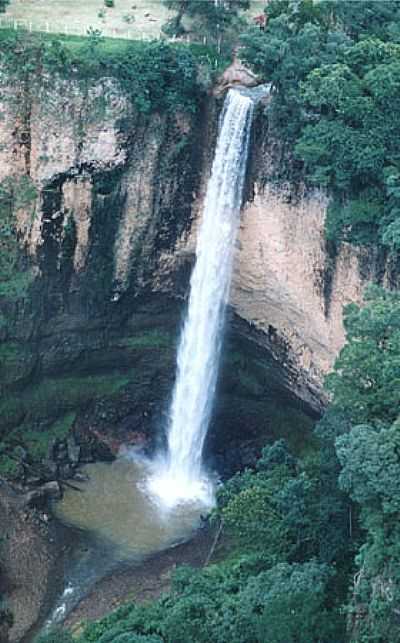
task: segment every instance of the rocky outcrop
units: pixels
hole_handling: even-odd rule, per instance
[[[327,400],[323,387],[324,377],[332,368],[335,359],[344,343],[343,308],[351,302],[361,303],[366,285],[373,281],[387,283],[388,275],[385,261],[376,250],[369,248],[361,249],[346,243],[333,250],[326,241],[324,229],[328,199],[325,193],[316,191],[297,194],[295,198],[289,189],[260,181],[249,176],[251,199],[244,205],[237,246],[230,301],[231,308],[236,316],[248,324],[244,326],[239,324],[240,332],[271,355],[283,371],[281,380],[290,391],[317,412],[321,411]],[[156,272],[156,282],[173,287],[173,277],[168,277],[194,253],[202,201],[201,197],[195,205],[196,216],[190,232],[178,241],[172,252],[161,254],[159,268],[165,280]]]
[[[226,68],[217,81],[213,91],[214,95],[221,98],[225,92],[230,88],[232,88],[238,85],[246,87],[256,87],[260,82],[257,76],[247,67],[243,64],[236,55],[231,64]]]
[[[77,408],[85,410],[90,401],[114,394],[131,382],[136,398],[143,395],[143,385],[169,362],[173,352],[173,341],[169,341],[171,326],[176,327],[178,305],[172,301],[168,309],[160,299],[148,305],[145,301],[152,297],[152,280],[161,253],[172,248],[191,223],[191,207],[201,175],[202,157],[203,113],[154,114],[146,118],[136,113],[116,80],[81,81],[43,78],[32,88],[16,82],[14,93],[2,77],[0,136],[0,180],[7,180],[17,196],[23,189],[30,198],[15,199],[15,216],[26,258],[34,277],[29,294],[20,301],[0,300],[0,311],[7,319],[0,331],[2,342],[0,356],[0,406],[4,422],[0,434],[20,426],[22,432],[42,427],[43,421],[65,417]],[[169,354],[158,363],[147,354],[158,349]],[[138,409],[122,405],[127,415],[137,416]],[[139,371],[133,376],[135,368],[149,369],[138,384]],[[162,328],[158,334],[157,314]],[[168,380],[174,375],[168,367]]]
[[[17,493],[0,479],[0,506],[2,549],[1,555],[2,571],[8,606],[13,616],[14,623],[9,632],[9,640],[17,642],[23,641],[28,632],[34,628],[34,624],[45,614],[54,591],[60,591],[62,580],[63,538],[60,528],[56,526],[46,511],[29,508],[29,497]]]

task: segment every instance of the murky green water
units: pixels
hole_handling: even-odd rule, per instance
[[[83,491],[79,492],[70,489],[66,490],[63,500],[56,505],[55,510],[57,517],[66,523],[87,531],[106,541],[112,546],[120,560],[132,558],[139,558],[163,549],[188,537],[199,524],[201,511],[205,508],[198,504],[185,503],[166,513],[152,498],[146,490],[146,482],[149,472],[147,462],[125,455],[110,463],[99,463],[86,465],[81,471],[89,477],[87,482],[73,483]]]
[[[89,479],[85,482],[73,482],[81,490],[66,489],[63,499],[55,504],[53,510],[56,517],[64,523],[77,529],[80,536],[80,544],[67,566],[63,594],[55,598],[53,610],[46,623],[46,627],[62,622],[69,613],[100,579],[122,564],[134,564],[153,554],[188,539],[201,524],[201,513],[205,511],[204,505],[187,503],[177,506],[166,512],[147,491],[146,482],[151,471],[149,463],[128,452],[113,462],[89,464],[80,470]]]

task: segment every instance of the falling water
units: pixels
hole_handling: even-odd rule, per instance
[[[202,453],[209,422],[216,385],[226,304],[230,287],[233,255],[239,220],[247,158],[249,137],[254,105],[251,98],[235,90],[229,90],[225,100],[218,140],[210,178],[208,184],[203,216],[197,242],[196,261],[191,278],[189,304],[177,355],[177,374],[170,411],[168,431],[168,451],[155,465],[156,471],[149,483],[151,491],[162,500],[163,504],[170,507],[184,501],[196,501],[210,506],[213,500],[213,487],[202,465]]]

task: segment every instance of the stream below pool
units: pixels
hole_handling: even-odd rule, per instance
[[[63,622],[68,615],[99,580],[119,568],[138,564],[151,555],[188,540],[201,524],[201,515],[204,510],[204,504],[185,502],[166,512],[149,494],[146,483],[149,473],[149,462],[131,451],[126,450],[112,463],[101,462],[83,466],[80,472],[87,480],[73,483],[80,490],[66,489],[62,500],[54,504],[53,513],[60,522],[78,532],[78,543],[67,565],[63,592],[56,600],[51,614],[46,623],[46,627]]]

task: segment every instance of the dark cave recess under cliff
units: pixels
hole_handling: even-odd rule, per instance
[[[193,119],[182,147],[180,124],[172,120],[160,129],[156,159],[143,181],[154,191],[147,218],[131,249],[127,282],[121,290],[115,280],[115,255],[119,226],[127,208],[128,179],[140,162],[152,123],[129,132],[127,160],[121,167],[103,167],[88,164],[73,168],[69,174],[58,174],[41,190],[42,236],[36,259],[40,271],[23,303],[9,307],[10,326],[5,334],[0,328],[2,343],[0,350],[0,449],[21,445],[33,462],[48,460],[54,441],[64,442],[72,434],[81,447],[80,455],[82,462],[96,458],[110,458],[122,442],[146,444],[150,451],[163,437],[175,372],[177,343],[194,256],[188,253],[178,259],[158,292],[154,282],[163,253],[174,252],[178,240],[192,225],[194,198],[210,165],[210,152],[214,147],[220,105],[213,101]],[[265,442],[284,436],[298,452],[309,442],[312,424],[321,408],[321,401],[303,385],[302,399],[298,397],[300,375],[272,327],[267,337],[228,310],[227,329],[215,407],[205,449],[207,458],[223,477],[252,462]],[[64,198],[63,186],[71,182],[78,185],[82,179],[91,185],[90,229],[84,270],[75,270],[74,255],[77,245],[77,231]],[[0,475],[20,475],[21,467],[5,455],[1,460]],[[257,159],[251,154],[245,198],[251,198],[251,185]]]
[[[163,440],[170,397],[174,380],[177,341],[184,308],[182,301],[157,294],[136,299],[134,312],[122,319],[120,311],[104,319],[93,319],[91,325],[75,316],[72,328],[70,318],[52,318],[51,333],[47,327],[31,346],[25,343],[21,348],[27,355],[28,371],[23,373],[24,356],[14,362],[16,380],[7,387],[1,403],[3,441],[26,444],[34,459],[46,459],[55,440],[65,440],[68,434],[74,434],[76,442],[81,445],[81,461],[109,458],[116,454],[119,444],[141,444],[150,451]],[[229,311],[216,401],[205,449],[206,459],[225,478],[236,470],[252,464],[265,443],[284,436],[297,452],[307,447],[317,412],[294,395],[291,389],[294,377],[257,340],[256,334],[245,322]],[[118,302],[117,308],[125,304]]]

